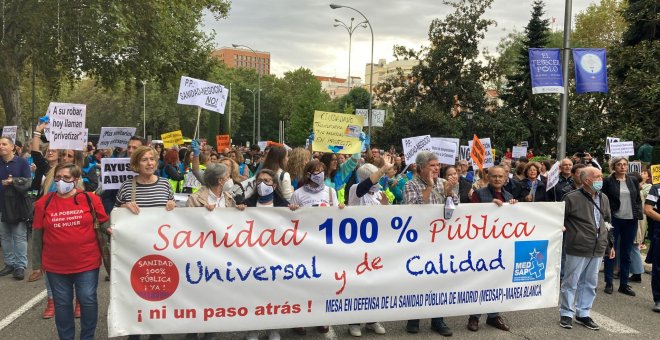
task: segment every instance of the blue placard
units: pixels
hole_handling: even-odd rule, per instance
[[[597,92],[607,93],[608,91],[607,69],[606,60],[606,51],[604,48],[598,49],[575,48],[573,51],[573,56],[575,68],[576,86],[576,93]]]
[[[532,91],[534,94],[547,93],[563,93],[564,89],[562,73],[562,69],[559,49],[531,48],[528,50],[529,56],[530,69],[532,85]]]

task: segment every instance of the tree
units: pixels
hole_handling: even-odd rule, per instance
[[[590,4],[585,11],[578,13],[575,17],[575,31],[572,36],[572,45],[577,47],[594,48],[608,48],[617,46],[621,43],[626,24],[621,14],[624,9],[624,2],[616,0],[601,0],[598,4],[594,3]]]
[[[0,91],[7,124],[22,126],[21,116],[20,93],[21,75],[27,63],[31,62],[54,86],[53,95],[57,94],[58,85],[62,79],[74,80],[87,76],[98,80],[105,86],[109,86],[121,80],[133,80],[133,90],[139,90],[139,81],[143,79],[155,79],[163,83],[173,80],[185,72],[192,76],[200,76],[205,73],[210,45],[209,38],[198,29],[205,9],[219,19],[225,17],[230,7],[229,0],[193,0],[184,2],[170,1],[107,1],[103,0],[71,1],[4,0],[3,30],[0,45]]]
[[[289,95],[282,98],[282,105],[280,111],[280,118],[286,122],[287,130],[287,142],[293,145],[304,145],[306,139],[312,131],[313,127],[314,110],[325,110],[329,102],[329,98],[328,94],[322,91],[320,82],[317,80],[309,69],[301,68],[294,71],[285,72],[281,85],[281,90]]]
[[[535,0],[532,9],[532,16],[525,29],[525,35],[517,59],[517,67],[513,73],[507,75],[507,83],[501,97],[504,101],[509,112],[505,112],[504,115],[509,115],[524,123],[527,130],[526,139],[530,140],[530,146],[538,148],[555,140],[556,128],[547,128],[556,126],[556,121],[559,105],[558,96],[545,94],[536,95],[532,94],[530,69],[528,52],[530,48],[542,48],[548,45],[550,36],[549,21],[542,18],[544,14],[544,4],[542,0]]]

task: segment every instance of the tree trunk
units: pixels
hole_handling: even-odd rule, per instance
[[[2,71],[0,71],[0,81],[3,85],[0,88],[0,96],[2,97],[3,105],[5,112],[5,125],[11,126],[14,125],[18,126],[18,131],[22,131],[21,126],[20,89],[19,87],[20,83],[20,75],[18,70],[10,65],[5,64]]]

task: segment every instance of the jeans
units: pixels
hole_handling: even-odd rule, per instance
[[[596,288],[598,281],[598,273],[602,257],[580,257],[567,254],[566,259],[565,275],[560,288],[560,316],[576,317],[588,317],[596,296]]]
[[[495,312],[497,313],[487,313],[487,318],[489,319],[494,318],[499,316],[499,312]],[[469,316],[472,317],[480,318],[482,314],[474,314],[472,315]]]
[[[432,328],[439,328],[444,325],[444,318],[442,317],[438,317],[436,318],[432,318],[431,320],[431,324]],[[411,320],[408,320],[407,323],[409,325],[414,325],[418,327],[420,322],[420,319],[415,319]]]
[[[631,248],[630,255],[631,259],[630,272],[632,274],[642,274],[644,273],[644,269],[641,256],[640,250],[638,245],[633,245]]]
[[[80,304],[81,314],[80,322],[81,326],[80,337],[81,340],[90,340],[94,339],[98,312],[97,291],[99,268],[88,271],[72,274],[58,274],[46,272],[52,289],[55,306],[55,322],[60,340],[74,340],[75,336],[75,324],[74,317],[73,292],[75,287],[76,295]]]
[[[12,224],[3,222],[0,222],[0,243],[4,256],[5,265],[17,268],[27,268],[27,250],[28,246],[27,237],[27,226],[25,222],[21,222]]]
[[[53,297],[53,295],[50,283],[48,279],[48,275],[44,275],[44,281],[47,292],[47,294],[48,298],[52,299]]]
[[[660,222],[654,221],[649,221],[655,224],[651,238],[651,261],[652,259],[651,285],[654,302],[660,302]],[[649,226],[651,225],[649,222]]]
[[[620,287],[625,287],[628,283],[629,270],[631,262],[630,254],[637,232],[638,222],[634,219],[619,219],[615,217],[612,217],[614,240],[615,245],[618,245],[618,250],[615,259],[609,259],[607,256],[604,263],[605,281],[608,285],[613,283],[613,276],[614,264],[618,258],[619,266],[619,273]]]

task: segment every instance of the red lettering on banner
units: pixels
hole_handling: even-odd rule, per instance
[[[246,220],[247,228],[239,231],[234,236],[230,232],[234,225],[227,226],[225,232],[219,232],[215,230],[205,231],[200,232],[196,231],[186,230],[177,231],[172,236],[169,232],[172,226],[168,224],[161,225],[158,229],[157,233],[162,242],[158,243],[154,243],[153,248],[158,251],[162,251],[168,249],[171,245],[174,249],[199,247],[201,249],[206,246],[215,248],[248,247],[264,247],[269,245],[274,246],[287,246],[291,244],[294,246],[300,245],[306,237],[307,232],[298,232],[299,220],[292,220],[293,226],[285,228],[265,228],[260,231],[254,231],[254,220]]]
[[[357,275],[361,275],[365,272],[367,271],[378,270],[384,267],[380,264],[382,260],[381,257],[377,257],[372,260],[369,264],[368,254],[366,251],[364,254],[364,260],[356,266],[356,273]]]
[[[458,240],[468,239],[472,240],[477,238],[484,239],[497,239],[501,238],[505,239],[527,237],[531,235],[535,229],[535,225],[530,226],[527,221],[520,221],[516,223],[507,222],[502,225],[498,225],[499,219],[495,219],[489,227],[488,215],[482,215],[482,225],[472,224],[472,215],[466,215],[465,225],[459,221],[464,217],[459,217],[451,223],[442,218],[431,221],[430,225],[431,241],[433,244],[436,240],[436,236],[442,236],[443,232],[448,240],[460,239]]]
[[[344,291],[346,284],[346,273],[344,269],[341,274],[341,275],[337,272],[334,273],[335,280],[340,281],[340,280],[343,281],[340,289],[336,291],[336,295],[340,295]]]

